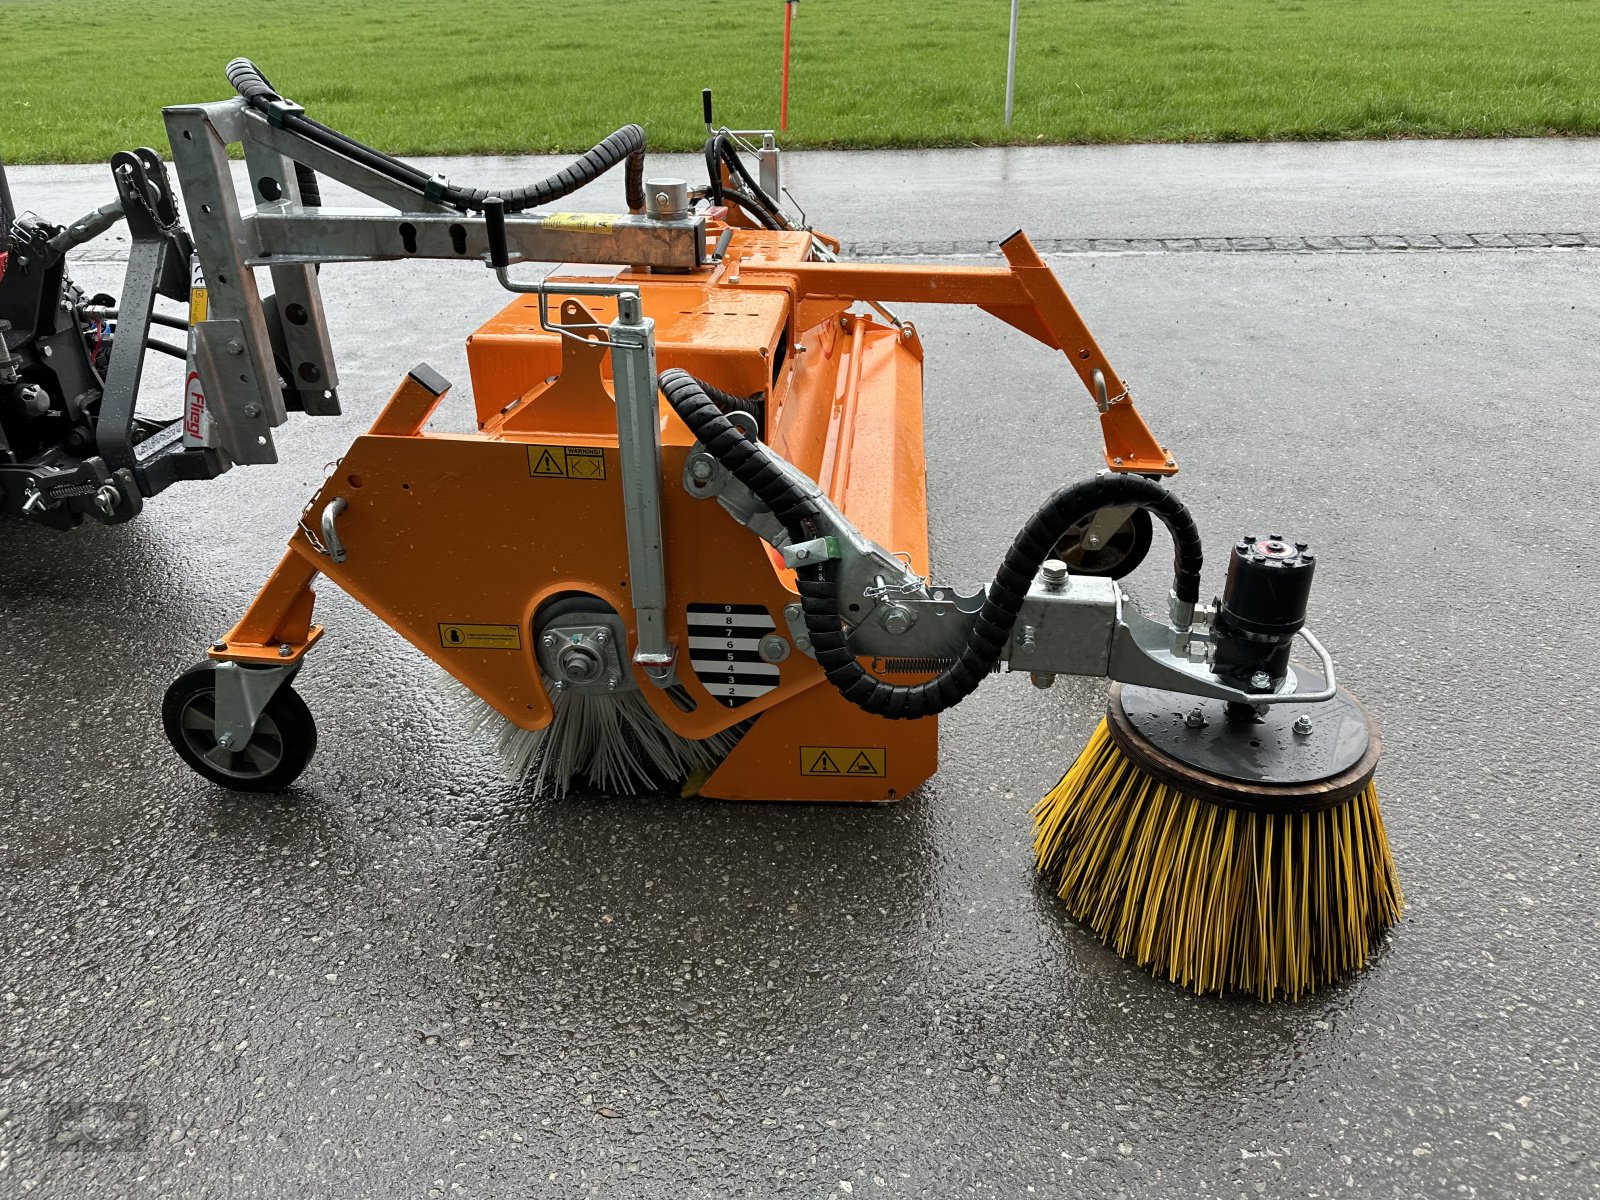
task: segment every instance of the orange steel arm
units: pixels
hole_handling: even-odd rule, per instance
[[[1006,268],[922,266],[811,262],[770,267],[749,261],[739,265],[738,286],[759,286],[768,282],[792,292],[798,328],[808,328],[856,301],[951,304],[977,306],[1065,355],[1099,408],[1106,460],[1112,470],[1162,476],[1177,472],[1176,459],[1155,440],[1126,390],[1052,271],[1020,230],[1000,244],[1008,263]]]

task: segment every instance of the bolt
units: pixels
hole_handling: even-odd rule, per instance
[[[559,694],[565,691],[567,685],[564,681],[558,680],[553,682],[551,690]]]
[[[1114,465],[1122,465],[1123,461],[1123,457],[1114,457],[1113,461]]]
[[[907,325],[902,328],[901,333],[902,338],[908,340],[913,337],[914,331],[911,326]]]
[[[594,640],[597,645],[605,645],[609,638],[608,631],[604,629],[599,629],[594,635]]]
[[[1190,728],[1197,729],[1205,727],[1208,723],[1204,714],[1198,706],[1189,711],[1185,718],[1185,725]]]
[[[232,746],[234,739],[232,733],[223,733],[218,736],[217,743],[219,748],[227,749]]]
[[[1096,550],[1100,549],[1103,544],[1103,540],[1098,534],[1090,534],[1085,537],[1085,544],[1089,549]]]
[[[777,663],[786,659],[790,652],[789,643],[780,635],[773,632],[762,637],[758,645],[758,652],[763,660],[770,663]]]
[[[548,632],[541,639],[541,644],[547,648],[554,648],[559,642],[559,636],[553,632]]]
[[[244,354],[244,346],[242,342],[237,339],[230,339],[226,344],[226,350],[228,354],[236,356]]]
[[[797,649],[804,653],[810,653],[812,649],[812,643],[808,636],[803,635],[796,638],[794,643]]]
[[[910,627],[912,623],[911,613],[902,605],[893,605],[886,610],[881,620],[883,628],[892,635],[899,635],[905,633]]]
[[[1043,563],[1041,572],[1046,586],[1049,590],[1060,590],[1066,583],[1068,579],[1068,567],[1062,560],[1051,558]]]
[[[797,561],[804,561],[810,558],[810,550],[801,546],[794,551],[794,556]]]
[[[260,417],[262,411],[259,405],[254,403],[250,403],[244,406],[243,412],[246,417],[254,419]]]
[[[695,480],[704,482],[710,479],[714,472],[714,465],[708,458],[696,455],[689,463],[689,475]]]
[[[1031,654],[1036,650],[1035,629],[1032,625],[1023,625],[1018,644],[1019,653]]]
[[[1303,714],[1297,718],[1293,725],[1293,732],[1298,735],[1305,736],[1311,734],[1313,728],[1311,718],[1307,715]]]
[[[1049,689],[1055,684],[1056,674],[1049,672],[1032,672],[1029,677],[1031,684],[1036,688],[1042,690]]]
[[[1253,674],[1250,679],[1250,683],[1251,687],[1257,690],[1264,690],[1270,687],[1272,682],[1271,677],[1265,672],[1258,671]]]
[[[607,680],[607,685],[608,691],[616,691],[620,683],[620,678],[616,675],[610,675]]]
[[[48,345],[42,346],[42,355],[47,358],[53,357],[53,348]]]
[[[112,516],[121,499],[121,494],[114,485],[104,484],[96,491],[94,504],[106,518]]]
[[[293,649],[291,645],[287,643],[279,644],[277,652],[279,657],[286,658],[293,656]]]
[[[212,649],[215,651],[222,652],[228,649],[227,643],[221,639],[212,644]]]
[[[792,621],[799,620],[802,615],[802,609],[800,605],[796,603],[792,603],[785,606],[784,613],[786,619]]]

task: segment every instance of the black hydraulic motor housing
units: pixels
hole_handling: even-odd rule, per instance
[[[1304,625],[1316,560],[1307,542],[1274,534],[1246,534],[1232,548],[1226,582],[1213,626],[1215,638],[1214,673],[1239,690],[1262,692],[1274,691],[1287,675],[1292,645],[1297,631]]]

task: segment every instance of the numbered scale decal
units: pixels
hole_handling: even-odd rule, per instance
[[[779,681],[779,666],[763,659],[760,652],[761,640],[776,629],[768,609],[758,605],[690,604],[687,609],[690,666],[712,697],[729,709],[742,706],[776,688]]]

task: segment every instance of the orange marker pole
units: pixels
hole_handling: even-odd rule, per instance
[[[794,7],[798,0],[785,0],[785,10],[780,111],[780,130],[787,130],[792,19]]]

